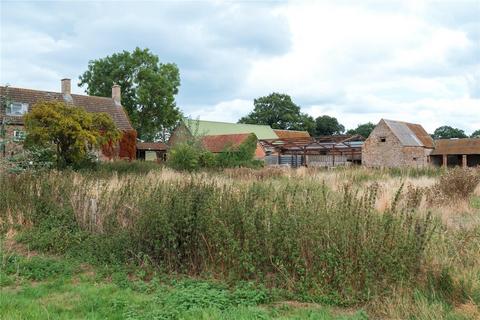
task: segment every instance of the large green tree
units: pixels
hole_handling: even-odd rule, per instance
[[[480,138],[480,129],[472,133],[471,138]]]
[[[347,133],[347,134],[351,135],[355,135],[357,134],[363,136],[364,138],[368,138],[368,137],[371,133],[374,130],[375,126],[373,123],[369,122],[367,123],[358,125],[357,128],[348,130]]]
[[[121,134],[110,117],[105,113],[89,113],[79,107],[69,106],[62,102],[51,101],[53,102],[42,102],[34,105],[31,111],[24,116],[25,120],[25,126],[27,134],[25,144],[26,148],[39,147],[52,147],[56,152],[59,167],[74,165],[81,162],[86,156],[89,149],[98,149],[102,146],[112,141],[114,142],[118,140]]]
[[[267,96],[261,97],[254,100],[254,110],[249,114],[239,120],[239,123],[268,125],[275,129],[296,130],[304,130],[313,135],[315,132],[315,122],[312,117],[304,113],[302,113],[300,107],[294,103],[288,94],[273,93]]]
[[[325,116],[320,116],[315,119],[315,132],[317,136],[328,135],[339,135],[345,132],[345,127],[341,124],[338,121],[335,117],[327,116],[329,115],[323,115]]]
[[[122,93],[121,102],[127,111],[139,138],[150,141],[157,140],[165,141],[173,128],[181,117],[181,113],[177,107],[175,100],[180,84],[180,77],[178,67],[171,63],[160,63],[159,58],[147,49],[137,48],[131,52],[125,51],[113,54],[104,58],[90,61],[87,70],[79,78],[79,86],[86,86],[86,93],[90,95],[105,96],[110,96],[112,85],[117,84],[121,86]]]
[[[442,139],[461,138],[467,138],[467,136],[463,130],[449,126],[441,126],[434,131],[433,138],[436,139]]]

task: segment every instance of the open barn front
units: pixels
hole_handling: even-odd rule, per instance
[[[480,166],[480,138],[472,138],[470,139],[443,139],[435,140],[435,148],[430,155],[430,161],[434,166],[451,167],[459,166],[466,167],[475,167]]]
[[[337,136],[305,137],[295,138],[283,138],[267,140],[260,140],[260,142],[267,152],[265,159],[266,165],[277,165],[295,167],[305,166],[314,167],[325,167],[346,166],[356,164],[361,164],[362,149],[364,138],[359,135],[339,135]]]

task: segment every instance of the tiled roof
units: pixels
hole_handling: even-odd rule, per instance
[[[308,138],[311,136],[310,135],[307,131],[287,130],[281,130],[275,129],[273,130],[278,137],[282,139],[285,138]]]
[[[201,136],[216,135],[243,134],[254,133],[258,139],[277,139],[278,137],[269,125],[264,125],[243,124],[220,122],[199,120],[195,120],[185,119],[184,122],[192,134]]]
[[[131,130],[133,129],[126,113],[122,106],[115,103],[115,102],[112,98],[81,95],[73,94],[65,96],[61,93],[35,90],[11,87],[8,87],[8,94],[6,87],[0,86],[0,94],[3,98],[6,94],[12,102],[27,103],[29,110],[38,102],[43,101],[59,101],[81,107],[88,112],[97,113],[104,112],[110,115],[117,127],[122,130]],[[23,117],[9,117],[8,122],[15,124],[23,124]]]
[[[435,140],[435,148],[430,155],[459,155],[480,154],[480,138],[466,138],[464,139],[443,139]]]
[[[250,134],[238,134],[216,135],[204,136],[201,140],[203,146],[209,151],[214,153],[218,153],[223,151],[227,147],[236,147],[242,143],[248,138]]]
[[[424,129],[421,125],[398,121],[388,120],[384,119],[384,121],[398,139],[403,146],[419,146],[427,148],[434,148],[433,140],[431,137]]]
[[[136,146],[138,150],[145,150],[162,151],[166,151],[168,148],[166,144],[159,142],[156,143],[152,142],[137,142]]]

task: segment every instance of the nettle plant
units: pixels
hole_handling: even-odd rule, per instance
[[[7,126],[8,122],[7,113],[7,109],[10,103],[9,92],[9,86],[6,84],[4,93],[0,97],[0,116],[1,114],[0,123],[0,155],[4,157],[6,156],[6,147],[9,142],[11,142],[7,134]]]

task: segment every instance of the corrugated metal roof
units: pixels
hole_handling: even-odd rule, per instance
[[[275,134],[280,138],[308,138],[311,136],[310,135],[307,131],[289,130],[284,130],[274,129]]]
[[[403,146],[417,146],[429,148],[433,148],[433,141],[426,131],[425,131],[421,125],[397,121],[389,120],[384,120],[387,125],[398,139]]]
[[[216,153],[221,152],[227,147],[237,147],[242,143],[248,138],[250,134],[229,134],[227,135],[214,135],[206,136],[201,139],[203,145],[208,151]]]
[[[435,140],[435,148],[430,155],[461,155],[480,154],[480,138],[466,138],[464,139],[443,139]]]
[[[239,124],[233,123],[220,122],[200,120],[194,120],[186,119],[185,122],[186,125],[189,129],[192,134],[209,136],[207,135],[218,135],[239,134],[243,134],[254,133],[258,139],[277,139],[278,137],[270,126],[266,125]]]

